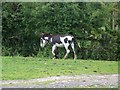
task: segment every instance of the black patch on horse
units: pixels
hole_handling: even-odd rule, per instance
[[[43,39],[49,41],[50,37],[50,35],[48,34],[44,34],[42,37]],[[45,39],[45,37],[48,37],[48,39]]]
[[[71,38],[73,39],[68,41],[70,45],[73,41],[74,43],[74,38]]]
[[[67,43],[68,39],[66,38],[65,37],[64,42]]]
[[[76,41],[74,40],[76,39],[72,38],[72,42]]]
[[[60,40],[60,35],[57,35],[52,37],[52,42],[50,43],[55,44],[56,43],[61,44],[62,42]]]

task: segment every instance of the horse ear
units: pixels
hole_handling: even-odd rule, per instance
[[[39,34],[42,35],[44,35],[44,33]]]
[[[53,35],[50,33],[46,34],[49,35]]]
[[[50,33],[48,33],[48,35],[53,35]]]

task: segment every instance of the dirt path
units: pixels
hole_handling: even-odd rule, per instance
[[[8,81],[3,80],[2,83],[2,88],[66,88],[64,87],[69,88],[81,88],[94,87],[101,88],[99,87],[108,88],[117,88],[118,84],[118,74],[112,74],[110,75],[82,75],[66,76],[54,76],[45,78],[41,78],[28,80],[6,80]]]

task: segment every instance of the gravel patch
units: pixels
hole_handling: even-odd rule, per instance
[[[120,75],[116,74],[102,75],[88,75],[84,74],[82,75],[66,76],[54,76],[45,78],[41,78],[28,80],[3,80],[1,84],[2,88],[81,88],[94,87],[101,88],[99,87],[110,88],[117,88],[118,86],[118,76]]]

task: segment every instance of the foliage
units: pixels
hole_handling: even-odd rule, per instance
[[[71,32],[72,32],[76,39],[80,44],[81,45],[81,49],[77,48],[77,50],[78,58],[87,59],[95,59],[114,60],[118,60],[120,55],[116,54],[119,52],[119,40],[120,32],[118,26],[119,21],[118,14],[119,12],[118,7],[118,3],[104,3],[100,2],[88,3],[84,2],[74,3],[70,3],[60,2],[62,3],[54,2],[43,2],[39,3],[31,2],[27,3],[23,2],[8,2],[2,4],[3,10],[2,24],[3,28],[2,32],[3,38],[3,54],[4,56],[8,55],[12,56],[16,55],[27,56],[31,56],[52,57],[51,50],[50,45],[49,47],[48,45],[46,49],[41,49],[39,46],[39,36],[42,32],[54,34],[65,34]],[[115,14],[112,13],[114,12]]]
[[[118,62],[116,61],[104,61],[86,60],[77,60],[76,64],[73,59],[64,60],[64,63],[63,60],[54,60],[50,59],[40,58],[34,57],[36,58],[30,57],[21,57],[17,56],[11,57],[4,57],[3,55],[2,60],[3,58],[2,67],[2,79],[4,80],[8,80],[29,79],[45,77],[52,76],[69,75],[73,75],[88,74],[113,74],[118,73]]]

